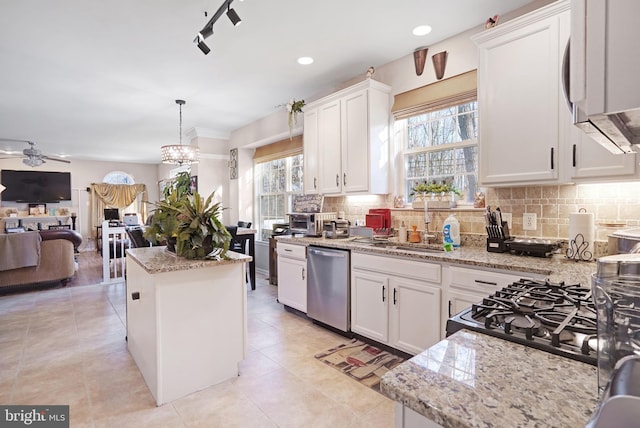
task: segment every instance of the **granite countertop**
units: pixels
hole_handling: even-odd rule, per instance
[[[137,248],[127,250],[127,258],[133,260],[139,265],[148,273],[153,274],[194,269],[219,265],[239,263],[244,263],[252,261],[252,257],[242,254],[230,251],[227,252],[228,260],[192,260],[177,256],[173,253],[168,251],[165,246],[157,246],[153,247]]]
[[[488,427],[583,427],[597,406],[597,370],[594,366],[486,335],[462,330],[435,345],[385,374],[381,380],[381,390],[388,397],[401,403],[429,419],[447,428]]]
[[[591,287],[591,275],[596,272],[596,262],[578,262],[567,259],[563,254],[556,254],[551,257],[545,258],[488,252],[484,247],[462,246],[451,252],[435,251],[426,253],[385,247],[379,247],[361,242],[361,238],[329,239],[321,237],[300,237],[280,236],[276,238],[289,243],[303,245],[317,245],[326,247],[346,249],[353,251],[397,257],[464,265],[504,270],[523,273],[530,273],[543,276],[553,281],[561,281],[579,283],[586,287]],[[409,244],[403,244],[403,246],[414,246],[418,248],[442,249],[439,245]]]

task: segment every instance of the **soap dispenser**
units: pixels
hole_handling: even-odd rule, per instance
[[[407,241],[407,229],[404,222],[403,220],[399,229],[399,235],[398,235],[400,244],[401,243],[406,243]]]

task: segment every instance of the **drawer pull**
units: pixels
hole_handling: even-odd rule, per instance
[[[294,250],[286,248],[283,250],[287,252],[291,252]]]
[[[477,280],[478,279],[474,280],[476,283],[490,285],[496,286],[499,285],[495,282],[491,282],[489,281]]]

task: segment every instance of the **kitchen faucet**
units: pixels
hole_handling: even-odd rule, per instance
[[[429,238],[428,233],[428,227],[430,222],[431,222],[429,213],[428,212],[428,202],[426,199],[422,199],[424,200],[424,221],[425,225],[423,239],[424,243],[428,243]]]

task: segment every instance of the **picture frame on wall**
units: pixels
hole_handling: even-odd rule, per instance
[[[28,204],[29,211],[29,215],[37,216],[46,215],[46,204],[35,204],[29,203],[31,204]]]
[[[163,179],[158,181],[159,200],[164,200],[164,192],[166,187],[170,184],[172,180],[170,179]]]

